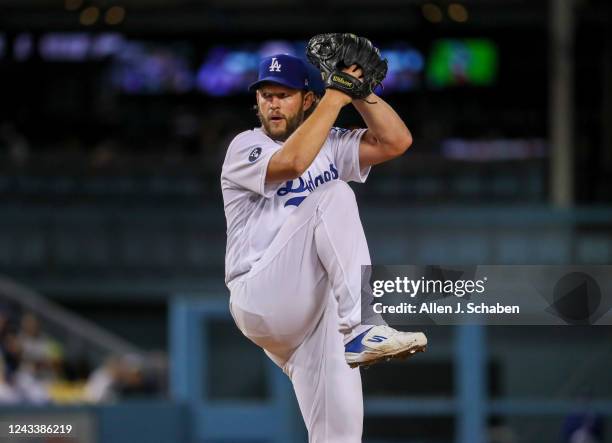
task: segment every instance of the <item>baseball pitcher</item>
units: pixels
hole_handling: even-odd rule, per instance
[[[230,312],[242,333],[261,348],[291,379],[311,443],[355,443],[361,441],[363,422],[363,399],[359,367],[425,350],[427,342],[424,334],[397,331],[385,325],[361,324],[361,266],[372,264],[355,197],[347,182],[365,182],[372,166],[401,156],[412,143],[411,133],[396,112],[372,91],[386,76],[387,63],[369,40],[350,34],[324,34],[311,38],[307,48],[307,57],[316,68],[298,58],[284,54],[267,57],[260,63],[258,80],[249,87],[256,95],[257,111],[261,126],[238,134],[229,145],[221,174],[221,182],[227,226],[226,284],[230,291]],[[363,119],[367,128],[352,130],[336,128],[334,124],[342,108],[352,103]]]

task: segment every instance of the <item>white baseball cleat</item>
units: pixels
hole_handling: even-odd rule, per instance
[[[402,332],[385,325],[375,326],[357,336],[345,345],[345,358],[350,367],[367,366],[381,361],[385,361],[393,359],[403,359],[419,352],[425,352],[427,344],[427,337],[421,332]]]

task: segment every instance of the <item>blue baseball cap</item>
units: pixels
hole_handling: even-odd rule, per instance
[[[307,62],[297,57],[287,54],[277,54],[263,59],[259,65],[258,80],[249,86],[249,91],[254,92],[262,83],[269,82],[280,84],[295,89],[311,91],[318,95],[322,95],[325,88],[319,71],[313,66]]]
[[[313,91],[317,96],[322,97],[325,92],[325,84],[323,80],[321,72],[315,66],[308,62],[304,62],[307,68],[309,75],[309,90]]]

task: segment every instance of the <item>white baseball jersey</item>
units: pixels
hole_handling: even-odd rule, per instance
[[[316,158],[301,177],[281,183],[265,184],[268,163],[273,154],[282,147],[282,143],[273,140],[265,134],[261,127],[241,133],[235,137],[229,146],[222,169],[221,182],[227,226],[227,242],[225,264],[225,280],[226,284],[249,272],[252,267],[261,257],[276,235],[286,219],[314,189],[332,180],[364,182],[369,174],[370,167],[361,169],[359,165],[359,144],[365,129],[350,130],[338,128],[333,128]]]

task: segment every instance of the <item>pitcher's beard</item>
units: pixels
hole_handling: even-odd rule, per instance
[[[291,135],[299,126],[303,122],[304,116],[304,111],[300,110],[297,114],[290,118],[285,119],[285,130],[280,130],[272,127],[269,119],[265,119],[259,110],[257,114],[260,121],[267,135],[274,140],[283,142],[287,140]]]

